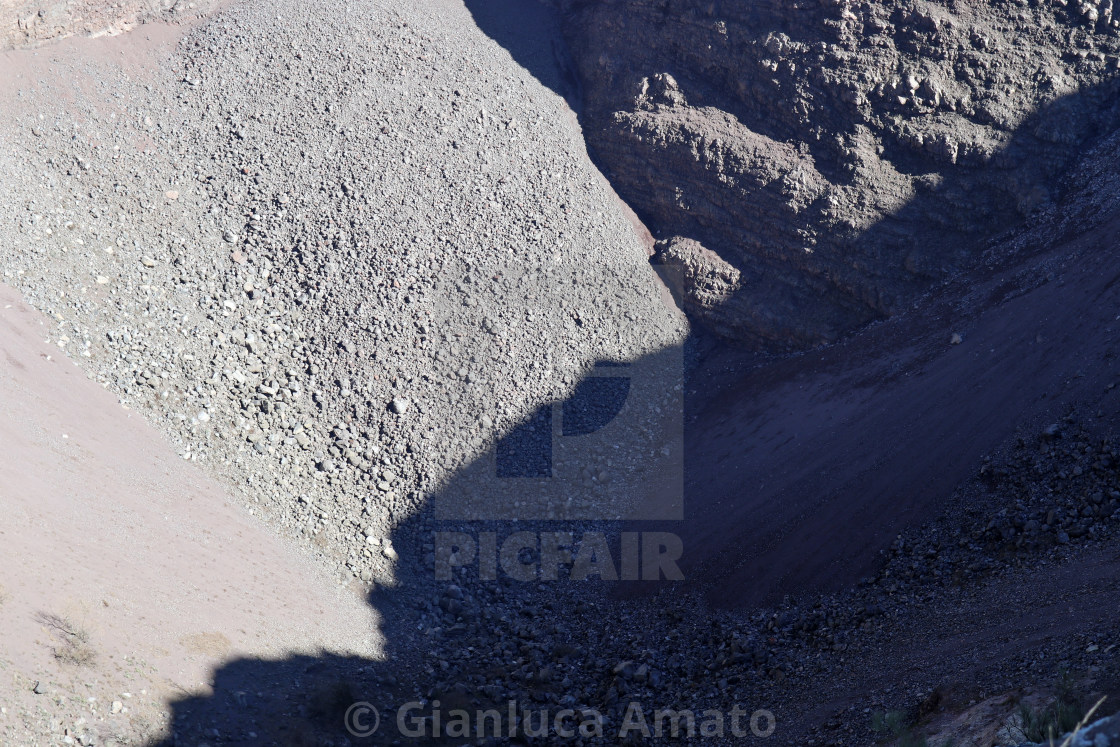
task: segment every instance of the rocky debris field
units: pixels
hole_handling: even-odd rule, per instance
[[[648,253],[607,184],[590,163],[565,102],[510,62],[508,55],[470,24],[466,9],[454,3],[430,7],[246,3],[232,7],[168,45],[160,32],[50,47],[48,69],[27,52],[5,52],[3,163],[0,275],[56,322],[47,339],[165,432],[182,457],[221,479],[255,515],[323,560],[341,585],[361,593],[431,580],[395,566],[403,554],[423,556],[422,532],[396,532],[463,465],[477,458],[540,402],[564,398],[596,360],[627,361],[681,343],[687,328],[648,264]]]
[[[106,74],[93,94],[42,119],[16,115],[8,133],[3,276],[59,322],[54,339],[97,378],[167,429],[185,459],[202,462],[237,486],[255,510],[329,554],[344,579],[389,578],[381,541],[456,469],[541,400],[562,397],[595,359],[629,360],[682,338],[683,320],[661,300],[644,251],[565,119],[563,102],[508,66],[476,30],[471,37],[435,12],[379,7],[320,18],[320,8],[245,6],[230,10],[191,34],[143,86]],[[46,82],[17,78],[15,97],[46,108],[47,99],[74,93],[67,76]],[[271,49],[265,61],[245,49]],[[72,73],[98,64],[81,58]]]
[[[469,567],[437,580],[434,530],[543,528],[546,520],[463,524],[438,516],[439,501],[469,487],[462,477],[491,457],[494,443],[548,403],[566,401],[599,362],[641,362],[684,346],[689,327],[649,265],[647,247],[586,148],[658,236],[658,254],[685,269],[685,308],[726,335],[784,348],[818,342],[907,304],[935,279],[970,265],[983,241],[1037,209],[1063,231],[1060,215],[1097,219],[1111,209],[1106,198],[1068,203],[1047,188],[1096,132],[1114,125],[1109,95],[1115,33],[1109,13],[1038,4],[826,6],[793,29],[772,19],[786,6],[764,5],[750,18],[729,7],[684,9],[663,34],[649,31],[661,9],[607,2],[561,8],[586,97],[580,119],[539,80],[565,77],[563,54],[549,75],[521,67],[460,2],[339,4],[238,2],[175,38],[153,22],[130,35],[2,54],[0,84],[0,276],[55,321],[47,339],[171,439],[180,457],[222,481],[251,513],[300,545],[378,611],[387,644],[381,659],[302,658],[234,663],[215,674],[215,695],[176,701],[167,744],[348,744],[342,715],[355,700],[387,708],[420,698],[426,708],[518,704],[601,716],[604,735],[582,743],[611,743],[631,700],[657,708],[770,710],[778,721],[774,739],[787,744],[869,744],[887,712],[913,724],[1070,671],[1087,695],[1116,688],[1111,547],[1120,505],[1113,413],[1088,406],[995,452],[931,524],[907,530],[884,554],[880,572],[851,591],[800,597],[751,611],[714,609],[691,588],[480,580]],[[618,534],[616,521],[583,518],[572,527]],[[654,424],[663,401],[648,399],[636,422]],[[1107,184],[1112,161],[1086,166],[1096,184]],[[639,446],[655,453],[665,446],[651,425]],[[747,55],[690,56],[733,43]]]
[[[656,708],[774,713],[778,729],[773,739],[782,744],[867,744],[892,735],[880,726],[888,716],[897,720],[899,734],[944,731],[943,718],[994,698],[1011,704],[984,724],[1010,723],[1002,734],[1010,745],[1021,701],[1043,713],[1058,699],[1059,684],[1068,680],[1082,711],[1102,693],[1114,695],[1118,686],[1114,620],[1106,601],[1117,571],[1112,547],[1120,527],[1120,513],[1110,496],[1118,482],[1112,463],[1118,443],[1085,431],[1074,414],[986,460],[980,473],[947,502],[944,518],[899,537],[885,553],[882,571],[847,593],[788,598],[780,605],[743,612],[712,610],[697,596],[671,589],[625,602],[601,594],[601,584],[577,586],[482,580],[468,568],[442,584],[415,583],[410,592],[380,606],[402,650],[423,652],[412,670],[377,664],[335,670],[331,683],[353,697],[390,706],[415,699],[425,717],[456,708],[504,710],[511,700],[533,714],[568,709],[601,722],[604,737],[579,740],[586,744],[615,744],[632,702]],[[185,710],[198,734],[215,723],[258,729],[277,710],[303,714],[300,726],[320,739],[342,738],[338,709],[305,709],[298,691],[262,695],[232,718],[222,706],[208,701]],[[1011,488],[1017,481],[1064,487],[1029,509]],[[1037,629],[1046,641],[1032,647],[994,644]],[[1034,590],[1039,576],[1054,576],[1053,588]],[[705,743],[738,744],[729,733]],[[1110,559],[1104,572],[1095,567],[1101,555]],[[1006,623],[993,625],[993,606]],[[975,652],[962,658],[961,643]],[[235,744],[244,734],[226,734]],[[1074,577],[1054,573],[1070,568]]]

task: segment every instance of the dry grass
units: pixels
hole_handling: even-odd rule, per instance
[[[1061,747],[1066,747],[1104,700],[1103,698],[1091,708],[1087,708],[1088,702],[1069,672],[1063,672],[1056,685],[1054,700],[1044,707],[1033,707],[1020,703],[1019,712],[1020,723],[1018,729],[1023,740],[1028,742],[1043,743],[1055,747],[1057,739],[1063,734],[1070,734],[1069,738],[1062,742]]]
[[[89,644],[89,633],[65,618],[51,613],[40,612],[36,617],[37,621],[51,632],[59,643],[52,651],[55,659],[62,663],[77,666],[92,666],[96,661],[96,650]]]
[[[1070,747],[1078,733],[1088,723],[1090,719],[1103,703],[1107,697],[1101,697],[1088,711],[1081,719],[1070,734],[1061,743],[1060,747]],[[1051,738],[1051,747],[1054,741]]]

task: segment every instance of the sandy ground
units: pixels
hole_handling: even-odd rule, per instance
[[[166,699],[206,691],[212,670],[237,657],[278,657],[294,652],[376,654],[372,613],[359,596],[334,586],[287,545],[264,531],[252,516],[232,505],[219,487],[177,456],[155,431],[82,373],[56,346],[51,322],[24,304],[13,290],[0,287],[0,398],[5,411],[0,430],[0,629],[5,632],[0,647],[0,743],[9,744],[55,743],[67,728],[70,734],[97,728],[104,735],[138,735],[161,723]]]

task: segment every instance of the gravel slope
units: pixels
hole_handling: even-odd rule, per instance
[[[664,301],[635,231],[589,161],[563,100],[542,87],[472,25],[463,6],[247,4],[232,8],[189,36],[179,48],[158,47],[144,60],[118,67],[113,39],[58,48],[56,73],[33,82],[28,53],[7,53],[11,122],[6,128],[2,273],[32,301],[59,319],[73,356],[165,429],[186,458],[209,465],[285,533],[304,537],[325,551],[343,579],[389,579],[389,563],[365,538],[381,539],[451,473],[543,400],[562,398],[596,359],[633,359],[681,338],[683,321]],[[402,415],[389,409],[395,398],[413,405]]]
[[[686,326],[648,266],[647,244],[587,158],[577,123],[560,95],[539,82],[471,22],[478,16],[452,0],[416,6],[396,0],[367,4],[241,2],[179,39],[177,29],[151,23],[139,34],[0,56],[0,170],[0,275],[59,323],[52,342],[163,431],[180,453],[227,485],[250,511],[318,556],[340,584],[369,597],[388,640],[389,660],[318,657],[235,662],[215,674],[215,694],[175,702],[178,742],[269,743],[343,739],[339,700],[369,699],[387,707],[414,698],[488,704],[516,700],[599,710],[616,725],[630,697],[660,706],[772,708],[790,742],[867,743],[871,708],[914,708],[972,655],[961,641],[989,626],[991,607],[1014,596],[1034,561],[1112,566],[1091,556],[1111,535],[1111,516],[1074,501],[1063,512],[1090,510],[1092,527],[1067,548],[1052,525],[1015,555],[975,526],[938,560],[963,573],[933,574],[921,538],[898,542],[878,566],[884,572],[860,588],[734,611],[712,610],[696,590],[673,588],[621,603],[608,585],[481,583],[467,572],[438,583],[432,573],[432,504],[469,488],[473,468],[488,465],[493,442],[547,403],[566,399],[599,362],[677,361]],[[1108,648],[1089,650],[1070,627],[1056,626],[1044,658],[1000,660],[967,668],[983,695],[1007,686],[1009,675],[1049,678],[1062,661],[1085,670],[1116,666]],[[713,550],[741,560],[740,535],[729,529],[744,507],[725,501],[741,480],[717,462],[700,462],[721,488],[697,517],[725,532]],[[840,512],[802,527],[807,533],[849,530],[859,564],[890,540]],[[946,506],[976,508],[970,519],[1001,535],[1012,492],[977,498],[966,485]],[[778,361],[770,371],[794,388],[829,365],[828,352]],[[742,360],[716,358],[693,383],[702,404],[716,385],[742,377]],[[307,687],[318,676],[342,686],[332,705],[309,707]],[[1051,476],[1088,457],[1079,447],[1047,456],[1038,469]],[[815,583],[832,572],[826,558],[783,592],[836,588]],[[776,448],[771,467],[795,472],[809,463],[803,453]],[[937,667],[923,673],[919,644],[943,632]],[[890,335],[865,349],[870,365],[891,366]],[[723,455],[718,401],[709,412],[713,460]],[[1112,604],[1112,589],[1103,582],[1080,609]],[[1112,487],[1113,472],[1092,473],[1088,496]],[[639,448],[662,448],[656,428],[640,429]],[[797,519],[814,508],[791,501],[776,517]],[[663,402],[649,397],[637,422],[649,425]],[[942,631],[938,614],[951,607],[959,624]],[[1038,578],[1033,599],[1042,597],[1058,574]],[[1106,619],[1092,623],[1094,640],[1113,630]],[[825,721],[836,734],[806,737]],[[948,347],[948,326],[929,337]],[[1115,192],[1104,167],[1093,178]],[[784,558],[812,551],[791,544]],[[1092,217],[1084,200],[1069,209]]]
[[[179,39],[180,28],[153,23],[125,37],[67,40],[44,51],[5,52],[0,59],[4,120],[0,133],[0,275],[58,323],[52,342],[166,434],[181,456],[222,481],[252,513],[320,558],[339,584],[361,594],[406,583],[407,595],[381,606],[384,632],[415,621],[392,612],[438,592],[423,558],[431,549],[430,527],[396,531],[459,471],[492,448],[493,441],[545,402],[564,399],[597,361],[629,362],[681,342],[687,327],[648,262],[647,244],[586,155],[576,122],[562,98],[543,86],[475,27],[461,3],[311,4],[254,2],[233,6]],[[423,642],[393,639],[397,674],[425,651]],[[183,721],[183,738],[203,738],[217,717]]]

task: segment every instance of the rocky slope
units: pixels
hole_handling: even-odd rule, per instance
[[[565,398],[597,360],[625,362],[679,343],[687,326],[661,288],[630,220],[588,158],[566,104],[533,79],[473,25],[461,3],[418,8],[409,3],[337,8],[334,3],[241,3],[195,29],[150,22],[140,34],[66,40],[50,47],[49,63],[33,49],[0,56],[0,166],[0,275],[58,324],[46,339],[166,433],[180,456],[220,479],[248,510],[321,560],[340,586],[365,599],[371,590],[406,585],[398,605],[407,607],[434,584],[423,559],[432,534],[398,531],[465,464],[485,457],[495,441],[543,402]],[[426,649],[389,633],[384,626],[399,673]]]
[[[557,0],[583,91],[583,120],[590,149],[616,188],[656,234],[660,261],[685,265],[689,281],[686,307],[719,334],[771,349],[798,348],[827,342],[867,321],[899,312],[933,283],[975,263],[987,240],[1060,197],[1055,182],[1082,148],[1120,123],[1115,87],[1120,39],[1110,2],[848,2],[712,2],[708,0]]]
[[[62,342],[94,375],[169,429],[184,458],[209,462],[285,528],[332,554],[346,578],[387,577],[387,562],[375,544],[456,470],[545,399],[563,397],[596,359],[628,360],[680,339],[683,321],[663,301],[634,230],[591,166],[559,100],[510,64],[483,35],[449,31],[436,12],[385,7],[336,15],[303,6],[266,13],[252,4],[234,8],[186,40],[177,56],[129,60],[124,71],[148,82],[137,86],[121,73],[110,46],[94,54],[87,39],[59,58],[68,73],[34,79],[11,57],[11,113],[5,137],[3,276],[60,321]],[[79,103],[53,106],[51,100],[74,95]],[[264,60],[246,48],[269,49]]]
[[[772,346],[813,344],[896,308],[943,274],[972,263],[982,237],[1033,215],[1029,233],[994,245],[990,276],[946,285],[937,301],[822,352],[769,359],[715,359],[693,373],[686,404],[704,434],[686,519],[721,540],[689,550],[743,561],[742,533],[778,519],[820,541],[789,542],[762,580],[704,572],[697,578],[740,604],[730,609],[701,584],[634,591],[605,583],[488,581],[465,567],[452,580],[435,578],[433,537],[440,501],[464,492],[501,437],[575,390],[603,364],[636,364],[678,351],[686,329],[647,266],[646,247],[587,156],[577,124],[557,90],[577,91],[558,45],[527,14],[503,21],[534,43],[506,49],[471,22],[491,18],[473,2],[347,4],[251,1],[236,4],[183,38],[162,23],[117,39],[68,40],[44,56],[11,52],[1,59],[0,274],[58,323],[47,339],[171,437],[180,454],[226,483],[250,511],[298,542],[379,613],[386,659],[323,656],[231,661],[214,674],[214,692],[176,700],[169,744],[321,744],[350,742],[342,715],[357,700],[389,709],[408,701],[595,710],[616,730],[631,698],[655,707],[771,709],[783,741],[798,744],[869,744],[875,712],[903,710],[925,718],[1073,669],[1088,691],[1117,692],[1115,542],[1120,514],[1110,312],[1120,292],[1108,274],[1118,195],[1114,149],[1092,152],[1067,189],[1052,182],[1093,132],[1110,128],[1108,23],[1037,5],[955,6],[953,26],[933,7],[804,8],[806,23],[781,18],[781,5],[759,5],[749,19],[733,6],[629,3],[566,4],[564,11],[587,94],[583,123],[596,155],[660,234],[659,254],[685,266],[694,311],[728,334]],[[988,80],[1023,81],[1030,54],[1063,74],[1051,112],[1069,103],[1072,138],[1026,123],[1041,88],[988,86]],[[884,63],[917,65],[920,82],[864,81],[865,105],[812,82]],[[873,503],[818,509],[843,486],[859,495],[872,476],[878,481]],[[699,58],[721,22],[743,54]],[[953,60],[985,83],[924,84]],[[1014,361],[1027,383],[996,400],[1001,361]],[[589,73],[593,40],[607,51],[633,28],[633,44]],[[999,15],[1041,22],[1029,50]],[[764,56],[785,62],[769,77],[737,74]],[[899,475],[934,475],[922,494],[898,490]],[[939,132],[957,137],[956,162],[925,140]],[[610,481],[587,470],[578,494],[595,498]],[[822,62],[807,39],[826,32],[838,38]],[[700,33],[669,49],[654,28]],[[807,422],[844,448],[815,450]],[[847,575],[870,556],[874,566],[858,586]],[[816,457],[849,468],[841,486]],[[816,481],[769,494],[789,474]],[[611,110],[611,88],[641,99]],[[1086,57],[1063,57],[1070,32]],[[664,400],[641,401],[641,426]],[[761,23],[784,29],[767,48]],[[685,206],[662,190],[672,174]],[[483,525],[507,534],[532,522]],[[772,251],[735,255],[737,241]],[[676,223],[659,224],[656,197]],[[1075,73],[1088,87],[1070,97]],[[820,132],[799,132],[809,114]],[[868,19],[858,38],[850,16]],[[663,448],[651,431],[640,446]]]

